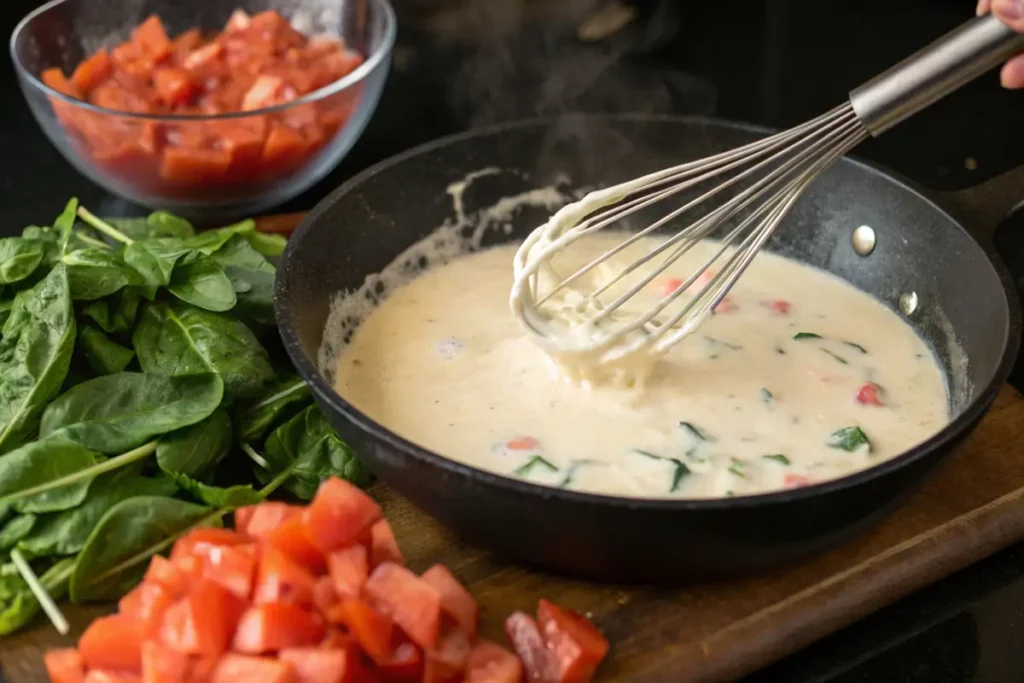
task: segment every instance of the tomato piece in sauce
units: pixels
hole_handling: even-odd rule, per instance
[[[855,398],[857,402],[862,405],[873,406],[884,406],[883,395],[883,391],[880,385],[873,382],[867,382],[860,387]]]

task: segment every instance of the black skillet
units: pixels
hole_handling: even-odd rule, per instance
[[[383,162],[346,182],[310,212],[289,242],[277,278],[276,312],[286,348],[335,428],[385,482],[468,541],[522,563],[576,575],[619,581],[683,580],[717,578],[758,572],[826,549],[879,521],[918,487],[975,426],[1005,382],[1017,353],[1021,328],[1018,304],[1007,274],[992,258],[990,229],[1010,202],[1001,188],[1019,188],[1014,198],[1024,198],[1024,169],[958,197],[963,223],[907,183],[861,162],[845,158],[812,185],[769,242],[769,248],[835,273],[898,311],[916,298],[917,308],[903,317],[931,344],[948,376],[952,422],[934,437],[894,459],[842,479],[805,488],[755,496],[712,500],[633,500],[548,488],[472,469],[410,443],[370,420],[337,394],[315,365],[331,298],[341,290],[353,290],[453,214],[446,186],[474,171],[494,166],[503,172],[476,180],[466,193],[466,211],[492,205],[500,198],[569,178],[573,187],[611,184],[667,166],[730,149],[765,134],[763,130],[716,121],[627,115],[566,117],[507,125],[442,139]],[[521,239],[546,216],[542,211],[524,211],[513,217],[511,234],[492,230],[485,244]],[[868,256],[859,255],[853,246],[852,231],[863,224],[873,228],[877,244]]]

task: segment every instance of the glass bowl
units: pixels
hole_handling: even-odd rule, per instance
[[[164,209],[187,215],[252,215],[296,196],[326,175],[346,154],[364,130],[377,105],[388,73],[396,32],[395,15],[387,0],[134,0],[101,3],[96,0],[54,0],[33,11],[18,24],[11,38],[11,53],[22,91],[43,132],[75,168],[108,191],[150,209]],[[205,32],[219,32],[238,8],[251,15],[274,9],[303,34],[340,37],[346,48],[360,54],[364,61],[345,76],[289,102],[243,112],[220,114],[158,115],[117,111],[68,96],[43,82],[42,72],[56,67],[69,76],[83,59],[105,46],[109,49],[127,40],[136,26],[152,15],[158,15],[171,38],[197,26]]]

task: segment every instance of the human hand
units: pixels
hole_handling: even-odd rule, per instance
[[[1024,33],[1024,0],[978,0],[977,13],[980,16],[990,11],[1011,29],[1019,33]],[[1024,88],[1024,53],[1008,60],[1002,68],[1000,76],[1002,85],[1007,88],[1015,89]]]

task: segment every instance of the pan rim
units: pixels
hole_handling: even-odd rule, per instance
[[[560,116],[523,119],[464,131],[432,140],[381,161],[352,176],[325,197],[304,217],[282,254],[275,284],[274,307],[280,333],[288,356],[319,399],[340,414],[355,427],[404,454],[451,475],[467,477],[476,484],[495,487],[512,494],[558,500],[572,505],[609,507],[632,511],[673,512],[730,511],[799,502],[855,488],[893,473],[958,441],[975,427],[1007,381],[1019,350],[1021,331],[1021,313],[1012,279],[992,245],[979,240],[959,219],[935,201],[923,187],[879,165],[849,155],[837,163],[850,164],[884,180],[913,195],[965,233],[981,249],[1003,286],[1006,326],[1000,359],[991,377],[957,416],[926,440],[892,458],[843,477],[803,487],[734,497],[700,499],[634,498],[560,489],[532,483],[469,466],[408,441],[365,415],[346,400],[328,383],[312,360],[304,353],[290,319],[288,304],[294,255],[306,234],[314,230],[320,216],[339,200],[378,174],[409,159],[467,140],[482,138],[510,130],[552,125],[570,118],[705,125],[769,135],[773,128],[703,116],[680,116],[641,113],[607,114],[576,113]]]

